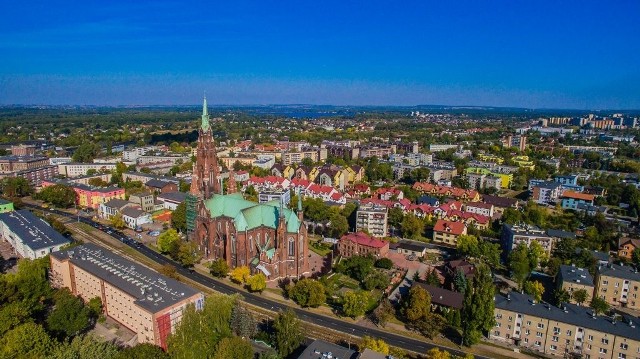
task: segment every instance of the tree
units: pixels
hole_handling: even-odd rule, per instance
[[[639,265],[640,263],[640,248],[635,248],[632,253],[632,260],[634,264]]]
[[[565,290],[560,288],[555,290],[554,294],[556,302],[559,306],[562,302],[563,303],[569,302],[571,299],[571,295]]]
[[[374,266],[378,268],[387,269],[391,269],[393,266],[393,261],[388,258],[380,258],[375,261]]]
[[[514,281],[518,284],[519,288],[523,287],[524,283],[529,276],[531,272],[531,264],[527,246],[525,245],[518,245],[509,255],[509,265]]]
[[[179,276],[177,272],[176,267],[168,263],[166,263],[161,267],[159,271],[161,274],[170,278],[178,280]]]
[[[253,359],[254,357],[253,349],[250,343],[246,340],[236,336],[224,338],[218,343],[213,359],[225,359],[229,358],[240,359]]]
[[[431,349],[426,353],[426,359],[452,359],[452,357],[450,353],[444,350],[441,350],[435,347]]]
[[[54,296],[55,305],[53,310],[47,315],[46,322],[48,330],[59,338],[67,338],[72,337],[82,332],[90,327],[96,317],[90,308],[85,306],[83,302],[80,298],[73,296],[69,290],[65,288],[56,292]]]
[[[404,218],[404,212],[399,208],[394,207],[390,209],[389,208],[388,217],[388,224],[396,228],[399,228]]]
[[[588,292],[584,289],[579,289],[573,292],[573,298],[576,302],[578,305],[582,305],[587,300],[588,296]]]
[[[536,241],[532,241],[528,248],[529,263],[531,269],[535,269],[539,266],[541,262],[545,262],[547,257],[546,253],[544,249],[540,243]]]
[[[117,213],[117,214],[111,216],[110,221],[111,224],[114,228],[121,229],[125,228],[126,224],[121,213]]]
[[[489,267],[485,264],[481,264],[477,266],[477,270],[465,294],[461,316],[463,344],[469,346],[477,343],[480,339],[482,332],[490,330],[494,324],[494,301],[495,289]]]
[[[99,297],[95,297],[90,299],[87,303],[87,307],[89,308],[91,315],[92,318],[97,318],[101,315],[103,311],[103,307],[101,298]]]
[[[404,237],[407,237],[413,239],[419,239],[422,237],[424,226],[422,221],[416,216],[411,214],[404,215],[401,225],[401,229]]]
[[[336,271],[340,273],[344,273],[357,280],[361,282],[373,271],[374,259],[370,256],[353,256],[349,258],[340,262],[336,267]]]
[[[425,289],[417,285],[415,285],[410,288],[407,299],[403,301],[403,314],[409,322],[415,322],[421,319],[429,316],[431,309],[431,295]]]
[[[432,313],[427,316],[421,318],[415,322],[411,324],[411,328],[412,327],[428,338],[432,339],[445,328],[447,324],[447,320],[442,316],[438,314]]]
[[[182,232],[186,231],[186,203],[182,201],[171,214],[171,226],[176,230]]]
[[[295,313],[290,308],[282,312],[281,311],[275,319],[273,324],[275,344],[279,354],[283,357],[286,357],[298,348],[302,342],[304,338],[302,334],[299,321]]]
[[[467,279],[463,271],[461,270],[456,270],[453,280],[454,287],[457,292],[464,294],[467,288],[468,282],[467,284]]]
[[[122,359],[126,357],[121,356],[121,355],[119,346],[111,342],[107,342],[97,339],[90,335],[76,336],[72,341],[64,343],[56,348],[51,357],[55,359],[66,359],[70,358],[79,359],[104,359],[117,358]],[[139,356],[128,356],[127,358],[144,358]]]
[[[425,283],[426,283],[433,286],[440,287],[441,285],[440,279],[435,270],[435,268],[432,268],[431,270],[426,273],[425,279]]]
[[[477,237],[472,235],[460,235],[457,240],[457,249],[461,254],[466,255],[475,256],[478,252],[478,248],[479,242]]]
[[[339,238],[346,233],[349,229],[349,225],[347,219],[341,214],[332,212],[329,218],[330,222],[329,231],[329,235],[333,238]]]
[[[538,281],[527,281],[524,285],[524,289],[525,293],[526,293],[533,296],[535,301],[539,302],[542,300],[542,296],[545,290],[543,284]]]
[[[323,304],[326,300],[325,286],[317,280],[306,278],[304,278],[297,281],[295,284],[287,287],[287,296],[303,307],[317,307]]]
[[[605,300],[595,296],[592,299],[590,306],[595,311],[596,315],[606,313],[609,309],[609,305]]]
[[[52,353],[55,343],[49,336],[41,325],[29,322],[21,325],[7,332],[0,340],[0,357],[5,358],[46,358]]]
[[[364,315],[368,306],[370,298],[369,293],[364,291],[350,291],[345,293],[342,299],[343,300],[342,307],[343,313],[347,316],[354,318]]]
[[[313,160],[310,158],[307,157],[303,158],[301,162],[302,166],[311,167],[313,166]]]
[[[369,275],[363,280],[363,285],[366,290],[379,289],[384,289],[389,285],[390,281],[387,275],[379,271],[375,271]]]
[[[192,267],[201,260],[201,256],[197,244],[193,241],[181,241],[179,246],[178,253],[177,257],[179,262],[185,267]]]
[[[385,341],[381,339],[377,339],[369,336],[364,336],[359,346],[359,351],[364,351],[364,349],[369,349],[382,354],[387,355],[389,354],[390,347]]]
[[[95,157],[99,154],[100,150],[99,146],[93,142],[84,142],[76,149],[72,156],[73,162],[82,162],[87,163],[92,162]]]
[[[157,244],[158,250],[162,253],[167,254],[165,253],[170,253],[172,248],[181,240],[176,230],[172,228],[160,234],[157,238]]]
[[[88,180],[88,184],[95,187],[106,187],[110,184],[98,177],[94,177],[96,178],[91,178]]]
[[[31,319],[32,312],[19,301],[13,301],[0,307],[0,337],[2,337],[5,333],[21,324],[25,323]]]
[[[241,267],[237,267],[232,270],[230,275],[232,280],[237,283],[242,284],[246,283],[250,276],[250,269],[246,266],[239,266]]]
[[[249,277],[248,281],[247,279],[247,284],[249,288],[252,292],[262,292],[266,287],[266,276],[261,272]]]
[[[3,194],[8,197],[23,197],[32,194],[33,190],[29,182],[26,178],[20,177],[7,177],[0,182],[0,186]]]
[[[142,359],[168,359],[171,357],[166,353],[159,347],[150,343],[141,343],[143,344],[138,344],[132,347],[126,347],[119,353],[115,355],[114,359],[127,359],[131,358]]]
[[[220,258],[218,258],[210,263],[209,268],[212,275],[219,278],[223,278],[227,276],[229,271],[229,267],[227,263],[224,259]]]
[[[252,314],[243,303],[238,300],[233,308],[230,322],[232,331],[237,335],[244,338],[250,338],[256,335],[257,329],[257,324]]]
[[[74,190],[70,187],[62,184],[57,184],[44,188],[37,194],[36,199],[40,199],[52,204],[57,207],[66,208],[72,207],[76,201],[76,194]]]
[[[388,321],[393,318],[395,312],[393,307],[388,299],[389,298],[384,298],[372,313],[372,318],[375,323],[380,326],[385,327]]]

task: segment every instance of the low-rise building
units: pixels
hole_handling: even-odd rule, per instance
[[[274,190],[263,190],[259,192],[258,197],[258,203],[264,203],[276,200],[283,204],[283,206],[288,207],[290,203],[291,199],[291,191],[287,189],[279,189]]]
[[[386,207],[372,203],[368,203],[366,204],[362,204],[358,207],[356,215],[356,230],[359,231],[364,230],[376,237],[386,237],[388,232],[387,221],[388,215],[388,211]]]
[[[122,217],[127,227],[133,229],[141,228],[142,224],[147,224],[153,222],[151,215],[147,213],[140,208],[131,206],[126,206],[121,211]]]
[[[578,290],[585,290],[587,294],[586,299],[584,303],[590,303],[594,292],[595,287],[592,275],[585,269],[572,265],[561,265],[557,277],[557,288],[564,290],[570,294],[570,300],[572,303],[576,303],[573,293]]]
[[[566,209],[570,209],[577,210],[579,205],[593,206],[595,197],[594,195],[588,194],[567,190],[561,195],[561,204],[562,208]]]
[[[178,191],[178,185],[174,182],[163,180],[153,178],[149,180],[144,183],[145,187],[150,190],[157,194],[159,193],[174,192]]]
[[[461,293],[449,290],[424,283],[418,282],[414,282],[412,286],[416,286],[425,289],[431,295],[431,304],[432,310],[438,310],[441,312],[446,312],[450,310],[461,310],[463,305],[464,295]]]
[[[467,228],[465,224],[461,222],[457,222],[447,221],[442,219],[438,219],[433,229],[433,238],[434,242],[440,243],[452,246],[457,246],[457,240],[459,236],[467,234]]]
[[[597,274],[597,285],[595,295],[604,300],[611,305],[616,306],[622,306],[636,310],[640,309],[640,278],[640,274],[634,267],[614,264],[598,267]]]
[[[99,205],[98,210],[98,217],[105,219],[109,219],[116,215],[120,213],[122,209],[128,206],[133,206],[133,204],[123,199],[113,198],[106,202]]]
[[[164,208],[172,211],[176,209],[178,205],[184,202],[186,198],[186,193],[180,192],[167,192],[165,193],[161,193],[157,195],[156,199],[163,203]]]
[[[81,207],[97,209],[99,208],[100,204],[105,203],[114,198],[123,199],[125,198],[125,191],[123,188],[115,187],[94,187],[75,183],[66,181],[58,181],[48,180],[42,182],[42,187],[44,188],[58,184],[63,184],[72,188],[76,193],[76,204]]]
[[[377,239],[363,232],[356,232],[347,234],[341,237],[337,246],[339,254],[344,257],[350,257],[354,255],[360,255],[364,256],[368,255],[372,255],[376,257],[385,257],[389,250],[389,242]]]
[[[563,303],[562,307],[556,307],[546,303],[537,303],[528,295],[512,292],[507,295],[496,295],[495,300],[495,327],[489,331],[490,339],[501,341],[514,345],[550,355],[561,357],[569,357],[573,356],[592,359],[599,358],[608,359],[635,358],[640,352],[640,331],[636,326],[632,318],[625,318],[620,322],[613,320],[609,317],[596,315],[592,309],[567,303]]]
[[[0,214],[0,233],[3,239],[9,243],[20,257],[32,259],[40,258],[59,250],[64,246],[71,242],[55,230],[44,221],[27,210],[19,210]]]
[[[562,185],[556,182],[550,182],[547,181],[543,182],[539,182],[529,185],[529,190],[531,194],[531,199],[535,202],[539,204],[546,204],[555,203],[558,199],[562,193],[561,189]]]
[[[421,242],[406,240],[401,240],[393,244],[393,246],[397,252],[406,256],[412,256],[418,258],[423,258],[427,251],[427,244]]]
[[[355,359],[358,357],[358,353],[353,350],[322,340],[317,339],[307,346],[303,352],[296,358],[301,359],[327,359],[331,358],[336,359]]]
[[[638,248],[640,248],[640,239],[632,238],[628,237],[624,237],[619,239],[618,246],[618,255],[620,258],[624,258],[628,260],[632,260],[632,256],[634,251]]]
[[[148,212],[153,212],[155,207],[155,202],[153,193],[149,192],[142,192],[138,193],[129,195],[129,202],[133,203],[139,206],[143,211]]]
[[[83,245],[51,254],[50,259],[51,264],[50,279],[52,286],[59,288],[68,288],[73,294],[82,298],[85,302],[97,297],[101,299],[104,314],[134,332],[139,343],[151,343],[166,349],[168,336],[175,331],[182,318],[183,313],[188,304],[194,304],[197,311],[204,307],[204,295],[191,287],[117,255],[111,251],[93,244],[88,243]]]

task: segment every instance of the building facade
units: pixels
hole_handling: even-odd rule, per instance
[[[59,288],[68,288],[74,295],[79,296],[86,302],[96,297],[101,299],[104,314],[136,333],[138,343],[151,343],[167,349],[167,337],[174,332],[181,320],[183,312],[189,304],[194,304],[197,311],[202,309],[204,304],[204,295],[192,288],[173,279],[164,276],[139,264],[123,258],[110,251],[93,244],[88,243],[83,245],[52,254],[50,258],[51,265],[50,280],[52,286]]]
[[[597,283],[595,295],[604,300],[612,306],[620,306],[636,310],[640,309],[640,274],[637,270],[630,266],[626,266],[614,264],[607,264],[609,265],[599,267],[597,271]]]
[[[7,241],[13,248],[16,254],[23,258],[35,259],[40,258],[59,250],[64,246],[71,242],[55,230],[44,221],[27,210],[19,210],[0,214],[0,233],[3,239]]]
[[[366,203],[368,204],[363,204],[358,207],[356,215],[356,231],[361,231],[363,230],[375,237],[386,237],[388,233],[388,227],[387,223],[388,215],[388,211],[386,207],[372,203]]]
[[[339,254],[344,257],[350,257],[354,255],[360,255],[362,256],[371,255],[375,257],[385,257],[389,250],[389,242],[377,239],[363,232],[356,232],[347,234],[341,237],[337,245]]]

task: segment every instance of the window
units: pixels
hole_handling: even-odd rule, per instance
[[[618,359],[626,359],[626,354],[622,353],[619,353],[618,355]]]
[[[501,323],[497,322],[495,326],[495,327],[499,327],[497,328],[501,327]]]
[[[509,315],[508,320],[510,323],[513,319],[513,317],[511,316],[510,317]]]
[[[604,285],[608,285],[608,281],[607,280],[603,280],[602,284]]]
[[[599,349],[599,353],[604,354],[608,353],[607,352],[607,349],[601,348]]]
[[[593,341],[593,336],[592,335],[588,335],[588,339],[589,341]]]
[[[289,256],[294,256],[295,254],[295,242],[292,236],[291,238],[290,236],[289,241]]]
[[[603,338],[602,341],[601,339],[602,344],[608,345],[608,339]]]
[[[530,330],[526,329],[525,332],[526,335],[529,335],[530,334]]]
[[[540,323],[538,323],[537,326],[537,328],[542,329],[544,328],[544,324]]]
[[[500,313],[498,314],[496,314],[496,319],[501,319],[502,318],[502,314]]]
[[[625,343],[621,343],[620,345],[620,349],[625,350],[629,349],[628,348],[628,345]]]
[[[531,321],[527,321],[526,324],[529,326],[532,324]]]
[[[559,340],[560,339],[556,336],[553,336],[552,339],[553,342],[558,342]]]
[[[500,332],[498,331],[494,331],[494,335],[496,336],[500,336]]]
[[[536,337],[542,337],[542,332],[536,332]]]
[[[541,342],[539,341],[535,341],[534,345],[536,346],[540,346],[541,344]]]
[[[551,345],[550,348],[550,350],[554,351],[557,350],[557,346],[555,345]]]
[[[559,334],[560,332],[560,328],[556,327],[553,328],[554,334]]]

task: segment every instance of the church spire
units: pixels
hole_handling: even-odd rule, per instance
[[[202,130],[206,131],[210,128],[209,119],[207,104],[206,96],[205,94],[203,101],[203,106],[202,115],[201,126]]]
[[[227,194],[232,194],[237,192],[237,187],[235,179],[235,173],[233,169],[230,169],[229,172],[229,176],[227,184]]]

